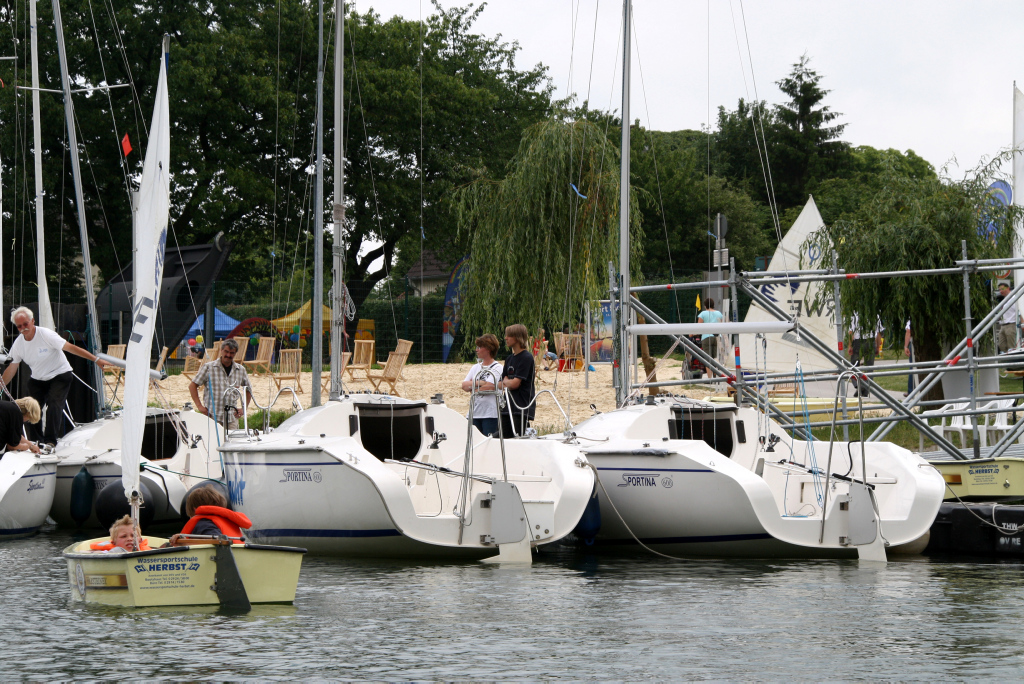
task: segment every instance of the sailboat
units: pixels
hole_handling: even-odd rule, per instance
[[[56,459],[50,456],[40,456],[27,451],[9,451],[0,458],[0,540],[19,538],[31,535],[38,531],[45,522],[54,496],[56,479]],[[0,353],[4,352],[2,331],[4,327],[0,321]],[[0,211],[0,242],[2,242],[2,211]],[[2,254],[0,254],[0,283],[2,283]],[[0,207],[2,207],[2,181],[0,181]]]
[[[146,414],[143,440],[142,479],[155,523],[180,521],[180,502],[189,488],[206,479],[220,477],[220,463],[211,461],[211,443],[217,440],[216,427],[207,417],[190,410],[147,408],[145,397],[140,402]],[[105,486],[120,479],[122,474],[120,445],[122,441],[124,416],[120,413],[111,413],[94,421],[78,426],[59,440],[52,453],[56,463],[56,483],[49,514],[59,525],[81,527],[101,527],[96,512],[96,502]],[[92,263],[89,251],[74,112],[59,2],[54,1],[55,33],[60,67],[79,228],[82,239],[83,264],[93,348],[99,350],[99,322],[93,288]],[[36,62],[36,41],[35,0],[29,0],[33,62],[33,106],[35,121],[38,249],[42,251],[42,172],[38,118],[38,70]],[[40,269],[40,313],[43,326],[50,315],[44,275]],[[104,404],[104,383],[99,372],[93,382],[100,404]],[[45,260],[41,251],[37,257],[41,269]]]
[[[186,539],[181,545],[157,548],[163,539],[149,538],[135,547],[143,550],[120,553],[94,550],[105,538],[74,543],[63,551],[74,600],[127,606],[218,605],[247,610],[252,603],[293,601],[304,549],[264,549],[225,537]],[[136,225],[139,276],[134,305],[132,329],[126,356],[125,404],[121,445],[121,489],[128,500],[134,520],[138,520],[143,498],[140,476],[141,449],[145,427],[149,363],[162,275],[169,213],[170,134],[166,71],[170,37],[165,36],[151,134],[140,186],[139,216]]]
[[[587,457],[597,470],[601,526],[590,548],[646,549],[677,556],[795,557],[855,557],[870,561],[886,561],[887,549],[916,543],[920,549],[940,506],[945,483],[934,469],[911,452],[887,443],[827,443],[795,439],[767,415],[754,408],[722,405],[669,395],[630,398],[629,392],[618,409],[596,415],[572,428]],[[794,321],[705,324],[628,324],[628,315],[622,315],[618,332],[623,358],[635,359],[633,337],[640,334],[755,333],[794,334]],[[628,206],[629,154],[623,154],[620,236],[619,311],[630,311]],[[629,88],[631,0],[624,0],[623,121],[629,121]],[[629,362],[620,364],[620,387],[630,388]],[[622,150],[629,150],[629,126],[623,126]],[[815,223],[811,213],[804,224]]]
[[[327,404],[302,411],[256,441],[249,435],[229,440],[220,447],[232,505],[252,520],[251,536],[267,543],[304,545],[312,552],[348,556],[415,556],[495,559],[507,562],[532,562],[532,548],[564,539],[576,527],[591,497],[595,478],[577,445],[534,439],[503,440],[483,436],[467,419],[438,400],[426,402],[381,395],[341,394],[340,359],[345,287],[333,287],[334,330],[331,336],[331,395]],[[335,48],[335,104],[334,283],[343,282],[342,228],[344,224],[342,114],[343,31],[338,30]],[[318,116],[318,207],[322,184],[322,116]],[[336,18],[344,17],[343,1],[335,0]],[[313,291],[319,293],[323,284],[317,279]],[[322,111],[322,94],[318,92],[318,111]],[[319,226],[324,212],[316,211]],[[315,316],[322,308],[314,301]]]

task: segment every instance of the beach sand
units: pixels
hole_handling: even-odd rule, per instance
[[[552,391],[564,410],[571,411],[571,420],[574,425],[592,415],[591,403],[601,412],[615,408],[615,394],[612,386],[610,365],[602,364],[589,374],[589,388],[585,372],[568,373],[540,370],[537,386],[538,393]],[[463,414],[468,410],[469,393],[462,391],[461,384],[473,364],[411,364],[404,367],[403,378],[397,385],[400,396],[413,399],[427,399],[440,392],[449,407]],[[561,431],[564,425],[562,414],[550,394],[545,394],[538,399],[537,415],[533,425],[542,433]],[[188,389],[189,380],[181,375],[171,375],[161,383],[161,393],[172,408],[180,408],[191,399]],[[277,387],[268,375],[250,375],[256,402],[265,406]],[[667,360],[658,368],[661,379],[675,379],[680,376],[681,366],[679,361]],[[345,390],[351,393],[374,390],[361,371],[355,371],[357,381],[344,383]],[[308,408],[311,400],[311,373],[303,373],[301,377],[302,392],[297,395],[304,408]],[[291,411],[291,397],[286,393],[276,401],[275,409]],[[676,387],[676,393],[703,398],[712,392],[700,390],[681,390]],[[150,402],[159,405],[163,404],[151,388]],[[250,404],[250,416],[257,408]],[[326,391],[322,396],[322,402],[327,400]]]

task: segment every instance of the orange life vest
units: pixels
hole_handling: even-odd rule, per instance
[[[242,529],[249,529],[252,525],[251,521],[245,514],[217,506],[205,505],[197,508],[195,514],[186,524],[182,530],[181,534],[190,534],[200,519],[206,519],[212,521],[224,535],[231,537],[242,537]],[[244,543],[239,540],[234,543]]]
[[[110,541],[111,542],[94,542],[90,544],[90,549],[96,551],[107,551],[112,550],[115,546],[114,542]],[[140,546],[139,550],[142,551],[150,550],[147,538],[143,537],[140,540]]]

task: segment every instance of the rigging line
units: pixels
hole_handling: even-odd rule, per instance
[[[113,250],[113,255],[118,273],[123,270],[119,259],[118,252],[106,214],[104,205],[99,191],[100,185],[97,180],[87,145],[80,145],[80,147],[85,154],[86,163],[93,181],[93,186],[96,190],[95,202],[99,208],[103,221],[103,223],[107,230]],[[74,123],[77,129],[82,135],[81,140],[85,140],[84,132],[78,122],[78,117],[76,112]],[[87,297],[90,296],[92,283],[85,283],[84,286]],[[69,145],[65,145],[68,149],[70,153]]]
[[[348,32],[351,49],[353,78],[359,102],[360,115],[366,147],[368,170],[374,202],[375,216],[378,226],[378,234],[383,243],[382,248],[382,257],[385,273],[384,283],[388,293],[388,298],[391,303],[391,310],[393,322],[393,327],[396,339],[398,338],[397,327],[397,319],[390,284],[390,261],[384,236],[378,195],[375,184],[372,167],[372,149],[370,145],[365,115],[365,110],[361,97],[361,88],[358,76],[354,37],[349,27]],[[422,267],[421,269],[421,307],[422,305]],[[423,332],[421,327],[421,341]],[[370,264],[366,264],[368,269]]]
[[[568,267],[562,317],[563,326],[568,319],[568,311],[572,288],[572,267],[576,233],[574,229],[579,212],[580,199],[578,192],[570,196],[569,215],[569,247],[567,263]],[[568,97],[572,96],[572,81],[574,61],[576,30],[578,23],[578,16],[581,2],[577,1],[575,14],[570,10],[570,57],[567,90]],[[570,121],[569,126],[569,159],[568,170],[570,181],[572,181],[575,124]],[[581,148],[580,155],[580,175],[582,172],[584,153]],[[546,277],[542,277],[546,282]]]
[[[751,84],[754,90],[755,109],[758,114],[758,122],[761,128],[761,140],[764,147],[764,159],[767,187],[777,235],[780,241],[782,239],[778,208],[768,154],[768,150],[763,125],[763,111],[760,105],[759,96],[756,83],[756,77],[754,73],[753,63],[745,17],[745,12],[742,0],[739,0],[744,39],[747,52],[747,58],[751,73]]]
[[[676,282],[675,278],[666,219],[656,153],[656,146],[653,131],[649,128],[648,133],[658,192],[659,205],[665,238],[670,270],[670,282]],[[635,20],[633,30],[638,67],[640,75],[645,108],[648,119],[648,125],[652,127],[642,68],[642,62],[640,52],[640,42],[635,29]],[[675,305],[677,320],[679,317],[679,310],[678,299],[673,292],[673,301]]]
[[[114,144],[117,149],[120,166],[122,172],[126,193],[130,207],[132,206],[131,197],[131,190],[128,169],[128,162],[126,157],[121,154],[118,137],[118,131],[112,99],[111,91],[108,87],[105,92],[108,103],[114,136]],[[88,6],[96,45],[103,77],[103,81],[109,85],[110,81],[107,75],[101,47],[92,4],[92,0],[88,0]]]
[[[424,150],[423,115],[423,73],[424,51],[422,7],[422,0],[418,2],[419,16],[418,26],[419,32],[419,131],[420,135],[419,142],[419,218],[421,241],[424,234],[424,184],[423,161]],[[420,328],[420,346],[421,366],[424,362],[425,357],[424,332],[424,298],[422,294],[422,278],[423,272],[421,264]],[[420,395],[425,396],[423,389],[426,374],[420,373]],[[423,252],[421,243],[421,262]]]
[[[272,230],[271,263],[270,281],[271,293],[270,303],[271,321],[274,317],[276,285],[277,228],[279,152],[280,96],[281,62],[280,56],[281,50],[281,0],[277,0],[277,44],[275,90],[274,154],[273,161],[274,174],[273,181]]]
[[[778,217],[778,210],[774,192],[768,155],[767,143],[763,126],[763,111],[760,104],[753,71],[752,57],[749,48],[749,37],[746,32],[745,17],[743,19],[743,29],[747,47],[747,58],[751,71],[751,83],[754,89],[754,99],[750,99],[750,86],[747,81],[743,54],[735,19],[735,13],[730,2],[730,10],[733,23],[734,33],[744,86],[747,97],[752,103],[751,123],[753,131],[763,178],[766,188],[770,214],[778,243],[782,241],[781,228]],[[788,260],[784,249],[782,253],[783,265],[783,271],[788,272]],[[760,124],[760,140],[758,137]],[[740,2],[742,16],[743,9]]]
[[[423,151],[424,147],[423,120],[423,57],[422,0],[418,3],[419,11],[419,130],[419,155],[418,160],[419,190],[420,194],[419,209],[420,244],[421,248],[420,253],[420,343],[419,348],[421,359],[421,366],[424,362],[425,356],[424,330],[423,261],[425,236],[424,229],[424,218]],[[424,375],[420,373],[420,383],[421,397],[423,392]]]
[[[297,169],[290,169],[287,175],[287,188],[284,194],[285,200],[285,208],[283,222],[282,251],[286,252],[291,209],[292,185]],[[295,96],[293,103],[293,111],[296,115],[299,111],[302,65],[303,67],[305,38],[307,32],[303,30],[300,34],[299,51],[296,70]],[[294,158],[294,153],[298,137],[298,128],[301,117],[294,115],[287,158],[289,161]],[[305,3],[306,13],[304,20],[308,23],[312,10],[312,3]],[[296,223],[297,227],[296,238],[296,251],[301,227],[301,217]],[[274,304],[276,295],[272,294],[272,301],[271,316],[274,317],[275,311]],[[293,278],[288,278],[289,298]],[[282,264],[286,263],[286,259],[282,259]],[[306,184],[310,182],[307,175]],[[292,273],[294,272],[294,261]]]
[[[712,135],[710,81],[711,81],[711,58],[710,54],[711,34],[710,28],[711,20],[711,0],[707,0],[706,11],[706,90],[707,118],[706,143],[707,147],[706,164],[706,190],[707,212],[705,231],[706,235],[710,230],[711,224],[711,139]],[[711,252],[706,249],[707,263],[707,271],[711,271]],[[708,244],[708,238],[705,234],[705,243]]]
[[[122,31],[117,21],[116,12],[112,0],[104,0],[104,5],[108,12],[115,37],[115,44],[123,62],[132,94],[132,109],[135,119],[136,135],[141,141],[142,137],[139,131],[140,120],[146,139],[148,139],[148,128],[145,114],[142,110],[142,104],[136,86],[125,46],[122,37]]]

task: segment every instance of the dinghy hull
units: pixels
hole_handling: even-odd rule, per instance
[[[130,607],[200,605],[219,605],[221,601],[216,590],[218,571],[213,545],[207,544],[162,548],[131,553],[98,552],[90,550],[90,543],[109,541],[102,538],[72,544],[63,551],[67,566],[69,583],[73,600],[99,604]],[[306,549],[237,544],[229,547],[250,603],[292,603],[294,599],[303,556]],[[166,540],[148,537],[150,545],[159,545]]]

